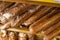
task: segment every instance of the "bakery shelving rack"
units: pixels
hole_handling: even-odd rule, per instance
[[[11,2],[15,2],[27,4],[40,5],[47,6],[56,7],[60,7],[60,1],[58,0],[0,0],[1,1]],[[14,30],[14,28],[10,28],[12,29],[6,29],[12,31],[13,29],[13,31],[18,30],[15,32],[19,32],[28,33],[28,31],[22,30],[18,29],[20,30],[16,29]],[[38,33],[37,34],[37,35],[41,35],[40,36],[44,34]],[[60,37],[60,36],[58,36],[59,39]],[[57,37],[56,37],[56,38],[57,38]]]

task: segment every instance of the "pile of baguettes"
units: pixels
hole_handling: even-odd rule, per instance
[[[32,5],[26,4],[16,3],[4,2],[0,2],[0,40],[51,40],[56,36],[59,34],[60,34],[60,8],[52,7],[48,7],[40,5]]]

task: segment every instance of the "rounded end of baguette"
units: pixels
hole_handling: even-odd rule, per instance
[[[21,37],[25,37],[28,36],[24,33],[19,33],[19,36]]]
[[[29,31],[30,34],[35,34],[35,30],[34,29],[30,27],[29,29],[30,33]]]
[[[23,23],[22,26],[26,27],[30,26],[26,23]]]

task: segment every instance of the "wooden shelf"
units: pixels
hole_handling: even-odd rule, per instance
[[[43,1],[38,1],[32,0],[34,1],[30,1],[18,0],[0,0],[1,1],[13,2],[16,2],[28,4],[40,5],[47,6],[58,7],[60,7],[60,3],[50,2],[52,1],[48,2],[47,0],[45,2]]]

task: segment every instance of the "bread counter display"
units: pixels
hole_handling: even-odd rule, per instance
[[[7,2],[3,1],[5,2],[1,1],[0,2],[0,40],[60,40],[60,7],[47,6],[41,5],[25,4],[23,3],[13,2]]]

